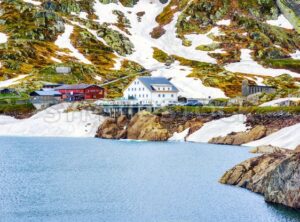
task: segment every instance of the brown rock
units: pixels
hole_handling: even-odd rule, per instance
[[[295,152],[300,152],[300,145],[298,145],[295,150]]]
[[[266,136],[267,129],[265,126],[259,125],[248,131],[246,132],[232,133],[224,137],[219,137],[213,138],[208,142],[210,143],[217,144],[236,145],[240,145],[254,141],[262,138]]]
[[[99,128],[97,132],[96,137],[102,138],[105,139],[115,139],[118,133],[118,127],[116,122],[115,119],[111,118],[107,118]]]
[[[124,115],[122,115],[117,118],[117,123],[118,127],[120,127],[121,128],[126,126],[128,122],[128,118]]]
[[[259,153],[264,154],[277,153],[288,152],[288,150],[280,148],[281,147],[270,146],[272,145],[268,145],[266,146],[259,146],[249,151],[251,153]]]
[[[300,209],[300,158],[300,153],[296,152],[283,152],[281,153],[277,153],[267,154],[247,160],[226,172],[220,180],[221,183],[225,184],[236,185],[264,195],[266,201],[285,205],[294,208]]]
[[[168,130],[162,127],[163,126],[159,123],[159,119],[157,116],[150,113],[146,111],[142,111],[134,116],[131,120],[128,126],[127,133],[127,138],[130,139],[138,140],[157,141],[167,141],[170,136]]]
[[[189,135],[192,134],[200,129],[204,125],[203,121],[202,121],[198,119],[195,118],[191,120],[186,122],[184,128],[185,129],[190,128],[189,133]]]

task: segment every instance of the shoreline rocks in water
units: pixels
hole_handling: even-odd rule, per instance
[[[285,151],[281,150],[281,151],[260,156],[247,160],[237,165],[225,173],[220,180],[220,183],[225,184],[238,186],[263,195],[268,203],[269,202],[280,204],[296,209],[300,209],[300,152],[294,151]]]
[[[207,123],[216,120],[233,116],[229,114],[204,113],[200,114],[191,113],[165,112],[155,114],[143,111],[138,113],[131,119],[129,119],[125,116],[121,116],[117,118],[107,118],[99,128],[96,137],[107,139],[130,139],[137,140],[160,141],[164,141],[181,136],[180,141],[185,141],[189,139],[191,135],[201,129]],[[258,141],[284,128],[300,123],[300,115],[285,113],[273,113],[269,114],[249,114],[245,116],[246,120],[245,124],[248,128],[248,131],[238,132],[232,132],[227,135],[223,133],[223,136],[208,138],[207,142],[214,144],[231,145],[241,145],[250,143],[254,141]],[[260,144],[264,146],[269,144]]]

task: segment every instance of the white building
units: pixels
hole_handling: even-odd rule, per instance
[[[149,104],[157,106],[165,106],[174,103],[178,102],[178,89],[167,79],[163,77],[139,77],[132,81],[129,86],[125,89],[123,94],[125,99],[132,99],[137,100],[139,104]]]

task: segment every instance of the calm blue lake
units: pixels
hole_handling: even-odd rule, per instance
[[[151,143],[112,141],[95,139],[38,138],[6,138],[0,138],[0,221],[8,222],[53,221],[87,222],[91,221],[100,222],[220,222],[243,222],[300,221],[300,214],[295,211],[265,203],[263,197],[243,189],[219,184],[218,180],[227,169],[244,160],[253,156],[244,148],[187,143]]]

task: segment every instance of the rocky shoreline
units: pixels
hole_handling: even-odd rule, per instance
[[[225,173],[220,180],[220,183],[224,184],[233,185],[247,189],[256,193],[262,194],[265,198],[266,202],[269,202],[279,204],[296,209],[300,210],[300,147],[298,147],[295,151],[275,149],[273,153],[265,154],[245,161],[237,165]]]
[[[130,119],[125,116],[121,116],[117,118],[107,118],[97,131],[96,137],[106,139],[127,139],[153,141],[166,141],[173,137],[173,135],[183,133],[183,141],[191,135],[202,128],[207,123],[212,121],[230,117],[232,114],[219,113],[195,114],[172,112],[164,112],[157,114],[142,111]],[[210,138],[209,143],[227,145],[241,145],[264,138],[284,128],[300,123],[300,114],[279,113],[257,114],[249,114],[245,115],[245,124],[247,130],[239,132],[229,131],[230,133],[226,135]]]

